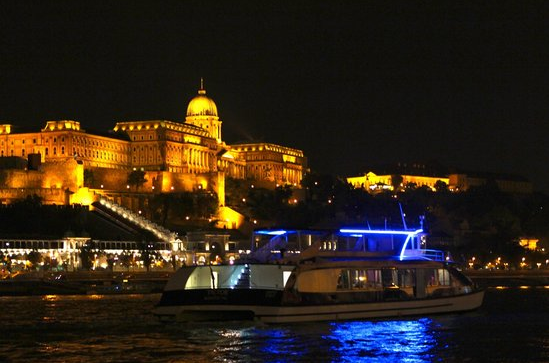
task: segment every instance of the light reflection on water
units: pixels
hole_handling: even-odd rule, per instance
[[[376,321],[372,322],[364,321],[359,321],[331,324],[333,329],[331,334],[323,337],[326,342],[330,344],[332,351],[338,353],[341,362],[358,362],[362,361],[375,362],[406,362],[410,363],[431,362],[433,357],[430,351],[436,347],[437,343],[433,327],[434,323],[429,317],[416,320]]]
[[[504,362],[549,362],[549,289],[493,289],[487,293],[485,304],[480,310],[469,313],[393,320],[326,322],[278,325],[265,325],[252,322],[161,324],[151,313],[152,307],[158,302],[160,295],[102,296],[0,297],[0,362],[143,362],[282,362],[286,363],[315,362],[469,362],[483,361]]]

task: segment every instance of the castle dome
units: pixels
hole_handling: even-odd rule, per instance
[[[198,95],[193,98],[188,104],[186,116],[211,116],[218,117],[217,107],[214,101],[210,98],[206,96],[206,90],[204,89],[202,79],[201,81],[201,86],[198,91]]]

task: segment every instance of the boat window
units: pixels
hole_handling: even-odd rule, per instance
[[[338,289],[350,289],[350,279],[349,275],[350,271],[348,270],[342,270],[338,278],[337,290]]]
[[[398,270],[398,286],[402,288],[415,286],[415,270],[413,269],[400,269],[402,270]]]
[[[346,269],[342,270],[338,278],[338,282],[337,289],[343,290],[348,289],[378,289],[382,287],[381,280],[381,270],[367,269]]]
[[[286,284],[288,280],[292,273],[292,271],[283,271],[283,286],[286,286]]]
[[[382,272],[382,279],[383,287],[393,287],[398,286],[398,277],[397,270],[395,269],[383,269]]]
[[[444,269],[425,269],[426,286],[449,286],[451,283],[450,279],[450,275],[448,271]]]

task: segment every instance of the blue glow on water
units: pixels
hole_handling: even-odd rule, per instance
[[[261,328],[253,329],[256,341],[260,341],[259,350],[256,354],[262,357],[262,361],[272,363],[283,363],[308,361],[327,362],[375,362],[379,363],[392,362],[419,363],[436,361],[436,350],[440,348],[436,335],[438,324],[428,317],[422,319],[375,321],[325,322],[297,325],[289,327],[277,327],[269,326]],[[310,334],[313,330],[317,334]]]
[[[383,321],[370,322],[366,321],[344,322],[332,323],[332,330],[330,334],[323,337],[324,341],[329,344],[336,357],[335,361],[342,362],[405,362],[409,363],[432,362],[433,356],[430,352],[436,347],[437,343],[432,327],[433,321],[428,318],[415,320]]]

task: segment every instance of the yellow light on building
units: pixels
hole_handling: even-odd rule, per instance
[[[519,241],[520,246],[521,246],[524,248],[535,251],[536,249],[537,251],[537,245],[539,241],[539,239],[531,238],[521,238]]]

